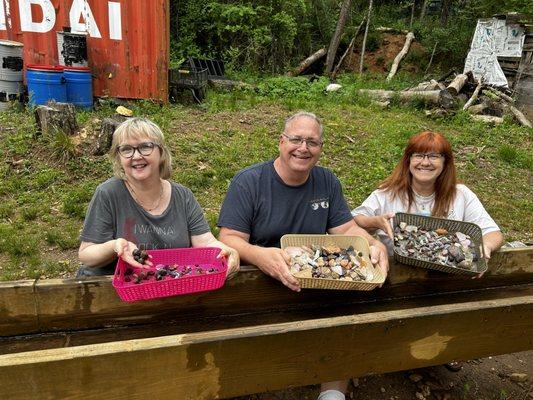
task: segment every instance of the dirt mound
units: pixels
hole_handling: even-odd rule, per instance
[[[372,33],[367,41],[367,49],[365,50],[364,65],[365,71],[379,73],[383,73],[388,72],[393,61],[402,48],[405,42],[405,35],[393,33]],[[423,62],[429,57],[427,50],[419,43],[415,39],[412,43],[408,53],[401,64],[401,70],[417,73],[428,64]],[[352,52],[346,57],[342,67],[346,71],[358,71],[359,69],[361,46],[362,48],[362,38],[359,38]]]

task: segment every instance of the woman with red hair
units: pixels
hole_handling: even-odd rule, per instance
[[[392,254],[393,241],[392,219],[396,212],[405,212],[469,222],[477,224],[482,229],[485,254],[488,259],[492,252],[499,249],[503,243],[503,237],[499,228],[487,212],[475,194],[464,185],[457,183],[454,159],[450,143],[441,133],[425,131],[411,137],[405,149],[403,156],[390,176],[383,181],[378,188],[358,207],[353,210],[352,214],[358,225],[372,232],[376,231],[379,238],[387,245],[390,254]]]

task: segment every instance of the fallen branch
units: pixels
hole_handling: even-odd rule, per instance
[[[355,44],[356,39],[358,36],[362,28],[364,23],[366,20],[366,16],[365,16],[358,27],[348,47],[341,57],[334,70],[332,74],[332,78],[335,79],[342,64],[343,63],[346,56],[351,53]]]
[[[520,123],[520,124],[529,128],[532,128],[532,124],[522,112],[512,105],[508,103],[507,107]]]
[[[289,76],[297,76],[304,72],[307,68],[320,59],[325,56],[327,52],[325,48],[321,48],[310,56],[301,62],[297,68],[287,74]]]
[[[391,33],[408,34],[409,32],[408,30],[404,30],[393,28],[380,26],[380,27],[375,28],[375,30],[381,33]]]
[[[486,123],[499,124],[503,123],[503,118],[501,117],[486,115],[471,115],[470,117],[476,121],[480,121]]]
[[[437,45],[438,45],[438,41],[436,41],[432,52],[431,55],[429,62],[425,70],[424,75],[426,75],[429,70],[433,60]]]
[[[512,104],[514,104],[515,100],[511,97],[493,88],[489,87],[486,89],[491,93],[504,100]]]
[[[467,110],[476,100],[482,87],[484,79],[481,77],[472,95],[468,101],[467,101],[463,107],[463,110]]]
[[[381,90],[361,89],[357,91],[362,94],[367,95],[371,98],[382,102],[389,101],[396,97],[403,102],[409,102],[418,99],[422,99],[428,103],[441,106],[442,108],[449,109],[454,108],[456,104],[454,97],[446,90],[418,91],[399,91],[401,92],[386,90]]]
[[[403,58],[404,58],[407,53],[414,38],[414,34],[411,32],[409,32],[406,37],[406,40],[402,49],[395,58],[391,68],[391,70],[389,74],[385,80],[389,81],[393,78],[397,71],[399,64]]]

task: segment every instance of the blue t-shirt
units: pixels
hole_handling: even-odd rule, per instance
[[[222,206],[217,225],[249,234],[251,244],[267,247],[280,247],[280,237],[287,233],[304,234],[324,234],[330,229],[341,225],[349,221],[353,218],[342,194],[342,187],[337,177],[327,169],[316,166],[312,169],[308,180],[300,186],[290,186],[285,184],[277,173],[272,160],[253,165],[237,173],[231,183]]]

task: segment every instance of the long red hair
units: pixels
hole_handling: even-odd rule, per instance
[[[443,170],[435,182],[435,202],[432,211],[432,215],[436,217],[446,217],[456,194],[456,185],[457,181],[453,155],[450,143],[441,133],[425,131],[411,137],[406,147],[402,158],[389,177],[388,177],[380,184],[379,188],[392,193],[393,197],[399,197],[403,202],[407,201],[407,211],[409,212],[414,201],[414,193],[412,187],[412,176],[409,168],[410,164],[410,158],[413,153],[439,153],[445,156]]]

